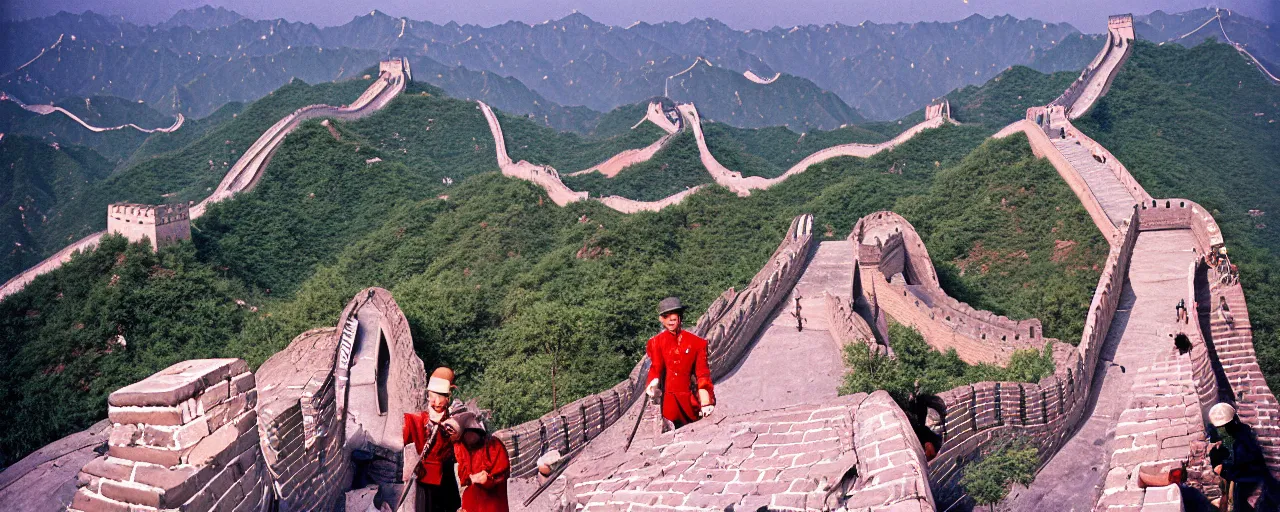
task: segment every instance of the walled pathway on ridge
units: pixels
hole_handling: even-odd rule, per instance
[[[821,242],[790,295],[785,299],[739,365],[716,385],[717,405],[716,414],[732,415],[791,406],[799,403],[834,399],[844,371],[841,351],[829,332],[824,290],[849,301],[853,279],[852,242],[843,240]],[[800,293],[804,330],[798,332],[793,314],[795,293]]]
[[[1109,220],[1117,227],[1133,214],[1133,205],[1139,202],[1120,181],[1108,166],[1095,160],[1089,150],[1083,147],[1074,136],[1063,139],[1053,138],[1052,143],[1084,180],[1102,207]]]
[[[1192,251],[1195,241],[1190,229],[1139,232],[1121,297],[1100,357],[1093,384],[1095,400],[1078,430],[1038,474],[1034,483],[1026,489],[1016,486],[1005,503],[1009,510],[1039,510],[1084,511],[1092,510],[1101,491],[1114,447],[1110,446],[1120,414],[1130,404],[1135,369],[1151,364],[1154,355],[1168,349],[1172,342],[1167,335],[1177,329],[1173,301],[1186,294],[1188,279],[1187,272],[1197,255]]]
[[[1069,108],[1069,115],[1073,120],[1086,113],[1096,101],[1100,97],[1106,92],[1118,68],[1127,58],[1132,42],[1125,39],[1122,43],[1123,47],[1112,47],[1098,67],[1096,72],[1081,94]],[[1125,38],[1124,34],[1117,37]],[[1107,44],[1112,44],[1109,38]],[[1112,31],[1114,37],[1116,32]]]

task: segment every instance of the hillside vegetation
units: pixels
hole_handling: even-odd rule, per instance
[[[359,121],[333,123],[337,137],[313,120],[288,137],[255,191],[215,206],[194,225],[195,240],[147,259],[116,240],[58,270],[5,301],[0,328],[14,343],[0,361],[0,372],[17,382],[38,382],[4,396],[4,406],[25,407],[75,391],[83,395],[56,408],[0,419],[0,452],[8,461],[102,416],[105,392],[182,359],[217,355],[243,357],[258,365],[306,329],[332,324],[343,305],[363,286],[389,287],[409,319],[418,351],[428,367],[446,363],[460,370],[462,393],[494,409],[499,426],[526,420],[577,397],[607,387],[626,375],[655,328],[650,307],[663,296],[678,294],[698,313],[726,288],[743,286],[772,252],[795,214],[814,213],[823,238],[843,238],[861,216],[883,208],[903,211],[931,240],[948,241],[957,249],[936,252],[940,269],[995,254],[987,269],[955,273],[946,284],[967,301],[1009,314],[1041,316],[1049,333],[1070,341],[1073,325],[1066,318],[1083,319],[1100,260],[1090,221],[1047,163],[1034,161],[1023,139],[983,143],[991,130],[975,126],[950,126],[926,132],[894,150],[867,159],[845,158],[824,162],[774,188],[742,198],[714,186],[663,212],[625,216],[592,201],[557,207],[534,185],[496,175],[491,137],[474,103],[440,96],[437,89],[416,86],[382,111]],[[681,180],[654,178],[661,170],[679,168],[689,181],[708,182],[689,133],[684,133],[660,155],[605,182],[628,193],[666,195]],[[512,133],[559,138],[567,155],[589,153],[594,143],[631,137],[614,122],[589,138],[549,134],[527,119],[504,117]],[[123,282],[135,294],[162,284],[203,299],[163,310],[185,294],[119,301],[102,312],[100,294],[119,293]],[[198,149],[267,107],[254,103],[232,122],[161,158],[194,157]],[[768,152],[784,163],[797,138],[738,133],[746,140],[782,141]],[[1052,260],[1054,227],[1080,244],[1071,258]],[[326,87],[295,84],[272,97],[320,95]],[[75,343],[95,348],[96,358],[131,364],[129,372],[115,372]],[[127,348],[104,345],[112,332],[126,336]],[[550,365],[556,364],[558,398],[551,402]],[[80,323],[97,328],[93,336],[75,336]],[[140,265],[144,273],[120,274],[119,265]],[[180,190],[197,190],[196,177]],[[68,294],[69,282],[85,290]]]
[[[0,224],[0,239],[27,239],[30,243],[24,251],[24,263],[14,263],[7,257],[2,268],[8,269],[0,278],[6,279],[27,266],[59,250],[69,242],[106,228],[106,205],[120,201],[153,204],[202,200],[216,186],[231,166],[262,133],[281,118],[300,107],[318,103],[339,105],[353,101],[371,81],[356,79],[312,86],[297,80],[242,110],[230,106],[206,120],[190,121],[178,132],[152,134],[135,154],[127,158],[127,167],[109,172],[86,172],[83,180],[49,180],[45,177],[18,178],[49,182],[47,187],[41,187],[42,201],[27,201],[33,209],[25,211],[29,220],[24,224]],[[41,173],[46,165],[58,165],[46,158],[52,153],[42,152],[39,160],[31,161],[25,171],[15,167],[12,172]],[[23,145],[11,145],[7,137],[0,144],[0,158],[18,158],[9,153],[21,154]],[[127,134],[124,130],[108,133]],[[76,124],[76,131],[86,131]]]

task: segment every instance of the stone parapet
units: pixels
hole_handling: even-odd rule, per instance
[[[1054,373],[1036,383],[984,382],[959,387],[937,395],[942,403],[941,452],[929,463],[930,481],[935,495],[940,503],[953,503],[963,494],[958,485],[962,467],[970,460],[999,443],[1017,436],[1028,437],[1038,449],[1041,462],[1047,461],[1061,448],[1086,411],[1101,347],[1108,334],[1119,301],[1138,232],[1137,223],[1124,222],[1120,229],[1121,235],[1112,246],[1091,303],[1080,344],[1076,347],[1063,344],[1053,344]]]
[[[282,510],[330,510],[343,495],[343,490],[349,486],[351,463],[348,451],[342,449],[345,436],[345,422],[337,409],[335,395],[334,360],[338,339],[338,329],[330,327],[308,331],[297,337],[282,351],[272,356],[258,369],[257,380],[261,395],[258,410],[260,445],[278,504]]]
[[[187,360],[109,395],[108,417],[114,424],[109,438],[107,454],[86,464],[78,477],[78,489],[69,509],[74,511],[171,509],[199,511],[261,510],[268,497],[268,485],[258,444],[255,380],[244,361],[237,359]]]
[[[592,459],[592,464],[572,467],[565,481],[565,505],[583,510],[633,510],[637,505],[654,510],[791,510],[934,511],[925,471],[924,454],[905,416],[885,391],[839,397],[822,403],[810,403],[693,423],[683,428],[637,441],[630,454],[617,451]]]
[[[908,221],[893,212],[882,211],[871,214],[859,220],[849,238],[854,244],[861,290],[868,303],[876,304],[900,323],[910,325],[917,329],[931,345],[940,350],[956,349],[961,358],[970,363],[985,362],[1006,363],[1016,350],[1039,349],[1052,339],[1044,338],[1042,324],[1037,318],[1017,321],[986,311],[978,310],[947,295],[938,282],[935,270],[923,242]]]

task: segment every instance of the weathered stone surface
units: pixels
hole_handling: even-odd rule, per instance
[[[241,359],[205,359],[179,362],[143,380],[111,393],[108,399],[108,404],[116,407],[131,406],[177,406],[208,388],[218,385],[222,380],[248,371],[247,364]]]

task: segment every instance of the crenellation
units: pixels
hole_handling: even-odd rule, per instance
[[[131,242],[149,241],[154,251],[190,238],[190,217],[187,205],[182,203],[165,205],[149,205],[125,203],[116,203],[108,206],[107,225],[106,233],[117,233],[123,235]]]

